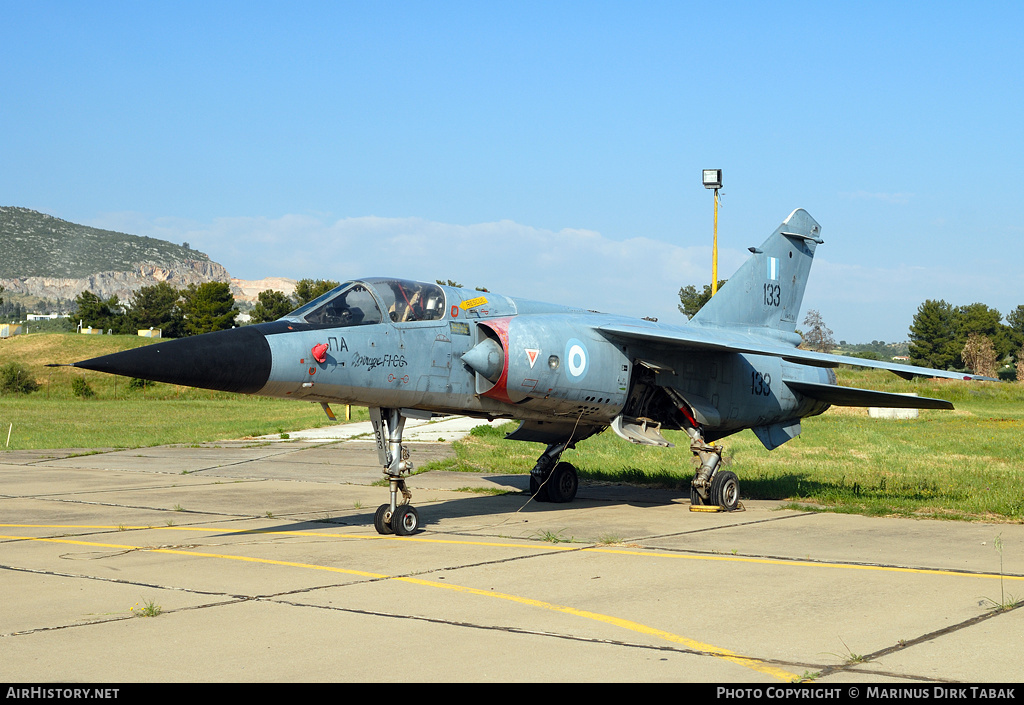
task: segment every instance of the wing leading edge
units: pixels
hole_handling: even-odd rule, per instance
[[[753,335],[727,330],[702,327],[670,327],[660,328],[613,324],[598,326],[597,330],[607,337],[627,342],[641,342],[649,345],[660,346],[672,351],[712,351],[773,356],[795,363],[830,368],[846,365],[887,370],[907,379],[922,377],[962,380],[990,380],[990,378],[943,370],[814,352],[767,342]]]

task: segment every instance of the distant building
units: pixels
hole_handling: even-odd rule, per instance
[[[893,362],[894,361],[901,362],[909,362],[910,358],[907,356],[896,356],[892,357]]]
[[[8,338],[22,333],[22,324],[8,324],[0,324],[0,338]]]
[[[54,320],[58,318],[63,317],[62,314],[57,313],[43,314],[30,314],[32,313],[26,315],[27,321],[35,321]]]

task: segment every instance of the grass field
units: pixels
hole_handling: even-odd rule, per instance
[[[838,372],[841,384],[948,399],[956,405],[956,411],[922,411],[917,420],[895,421],[869,418],[865,409],[833,408],[821,416],[803,420],[803,435],[772,452],[766,451],[749,430],[723,440],[727,467],[739,475],[744,498],[790,500],[807,507],[859,513],[1011,521],[1024,521],[1024,384],[904,380],[885,372],[842,368]],[[26,365],[42,386],[34,394],[0,396],[0,453],[3,449],[9,424],[13,424],[9,448],[115,448],[202,442],[286,432],[329,424],[318,404],[226,394],[161,384],[132,389],[124,378],[72,368],[47,368],[44,364],[72,362],[152,342],[135,336],[94,336],[39,334],[0,341],[0,366],[12,360]],[[582,442],[563,456],[579,468],[582,480],[644,483],[687,491],[694,469],[685,434],[666,432],[677,447],[669,449],[634,446],[608,431]],[[508,441],[503,438],[505,430],[482,427],[455,446],[456,458],[423,469],[468,470],[501,473],[528,473],[543,449],[540,445]],[[86,380],[96,395],[88,400],[74,396],[71,384],[76,375]],[[353,409],[356,421],[368,418],[364,407]]]

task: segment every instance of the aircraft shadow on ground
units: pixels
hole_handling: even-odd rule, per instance
[[[568,511],[575,507],[599,505],[608,506],[626,506],[641,509],[675,503],[689,499],[689,494],[676,489],[657,489],[601,482],[592,485],[584,481],[575,500],[570,503],[540,502],[530,498],[526,490],[529,481],[526,475],[497,475],[484,478],[495,483],[498,489],[507,489],[503,494],[465,492],[466,496],[437,501],[418,503],[417,495],[421,498],[430,490],[415,487],[415,476],[409,485],[414,495],[413,501],[424,529],[446,518],[480,518],[480,523],[486,525],[489,517],[518,513],[525,516]],[[296,532],[322,530],[328,526],[373,527],[374,515],[378,505],[372,505],[354,513],[325,511],[323,518],[286,522],[252,531],[253,533],[270,532]],[[380,504],[388,499],[387,491],[381,487]]]
[[[808,475],[798,474],[789,474],[771,478],[747,480],[740,479],[741,496],[746,499],[787,501],[811,501],[830,498],[845,499],[875,499],[890,498],[897,494],[901,499],[916,500],[926,500],[941,496],[956,498],[958,492],[944,489],[938,481],[927,480],[913,485],[887,483],[884,477],[875,484],[862,484],[858,481],[843,479],[833,482],[827,482],[808,479]]]

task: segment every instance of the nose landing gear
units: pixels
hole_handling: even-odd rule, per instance
[[[409,450],[402,447],[402,436],[406,418],[399,409],[386,409],[375,407],[369,407],[370,419],[373,426],[379,459],[384,469],[384,475],[388,479],[390,491],[390,502],[379,506],[374,515],[374,527],[381,535],[394,534],[400,536],[406,536],[415,533],[420,526],[418,512],[411,504],[412,494],[407,488],[404,477],[411,473],[413,465],[409,458]]]

